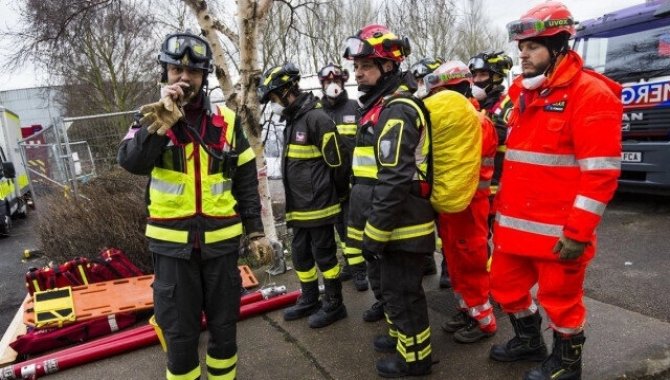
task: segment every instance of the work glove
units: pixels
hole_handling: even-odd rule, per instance
[[[271,263],[274,257],[274,251],[270,242],[263,233],[259,232],[255,232],[248,235],[249,249],[255,260],[261,265],[265,265]]]
[[[147,127],[148,132],[151,134],[156,133],[162,136],[166,134],[167,132],[183,115],[180,109],[174,102],[170,96],[166,96],[157,102],[145,105],[140,108],[140,111],[144,116],[139,120],[142,125]]]
[[[588,243],[579,242],[565,236],[561,236],[556,244],[553,249],[553,252],[558,254],[561,260],[573,260],[577,259],[582,256]]]

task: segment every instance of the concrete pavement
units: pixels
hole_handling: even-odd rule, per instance
[[[240,322],[238,326],[239,356],[237,379],[244,379],[376,379],[375,361],[383,355],[373,351],[372,342],[374,336],[385,332],[384,322],[368,323],[361,321],[362,312],[375,301],[370,291],[361,293],[355,291],[352,283],[344,283],[344,291],[349,317],[323,329],[316,330],[308,328],[306,320],[284,322],[281,310]],[[585,350],[583,379],[670,379],[670,324],[587,298],[589,312]],[[453,312],[455,303],[450,291],[437,289],[438,275],[425,277],[424,284],[429,305],[429,313],[432,329],[433,358],[440,361],[433,369],[430,379],[470,379],[487,380],[520,379],[533,363],[498,363],[488,360],[488,351],[492,343],[503,343],[513,335],[509,320],[497,310],[499,329],[497,335],[486,341],[470,345],[456,344],[450,335],[443,332],[439,327]],[[158,345],[50,375],[50,379],[162,379],[165,373],[165,356]],[[290,291],[299,287],[293,270],[272,279],[274,283],[287,285]],[[201,357],[204,358],[207,335],[205,331],[201,336]],[[551,331],[547,329],[544,336],[551,346]]]

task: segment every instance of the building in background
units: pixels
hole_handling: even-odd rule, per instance
[[[18,115],[21,121],[22,127],[39,124],[45,127],[56,124],[63,116],[63,110],[56,100],[58,93],[58,87],[36,87],[34,88],[18,89],[14,90],[0,91],[0,105],[9,109]]]

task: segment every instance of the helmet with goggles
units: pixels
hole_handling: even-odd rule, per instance
[[[329,64],[320,69],[318,73],[318,79],[322,84],[326,79],[335,80],[340,80],[345,84],[349,78],[349,74],[348,70],[344,69],[340,66],[332,63]]]
[[[549,37],[564,33],[571,37],[575,35],[575,22],[570,12],[564,4],[556,1],[547,1],[532,8],[520,17],[520,19],[507,24],[507,28],[510,41],[519,41],[535,37]]]
[[[192,33],[188,29],[184,32],[169,34],[162,43],[160,53],[158,56],[158,62],[162,64],[169,64],[202,70],[207,73],[213,72],[212,59],[212,52],[210,47],[205,39]]]
[[[426,75],[423,79],[425,87],[428,92],[436,88],[450,86],[454,86],[464,82],[472,83],[472,75],[468,67],[461,61],[449,61],[442,64],[431,73]]]
[[[512,59],[501,51],[497,52],[483,52],[474,56],[470,59],[468,64],[469,70],[473,73],[476,71],[486,71],[500,75],[501,79],[506,77],[513,64]]]
[[[428,57],[422,59],[410,67],[410,70],[415,79],[420,79],[431,73],[443,63],[443,59],[437,58]]]
[[[287,89],[297,85],[300,80],[300,73],[298,68],[292,63],[288,63],[282,66],[276,66],[267,70],[260,79],[257,89],[257,94],[261,103],[267,103],[270,99],[270,93],[283,89]]]
[[[399,63],[403,61],[409,55],[411,51],[410,43],[408,37],[399,37],[384,26],[376,24],[372,24],[364,27],[354,36],[350,37],[345,40],[345,47],[344,58],[351,60],[360,58],[383,59],[390,60]]]

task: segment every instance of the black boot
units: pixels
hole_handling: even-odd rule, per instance
[[[318,281],[314,281],[310,282],[301,282],[302,293],[295,305],[284,310],[284,321],[290,321],[306,317],[316,312],[321,307],[321,303],[319,300],[319,296]]]
[[[347,311],[342,299],[342,286],[339,279],[333,279],[329,280],[324,280],[325,292],[323,299],[323,305],[318,311],[309,317],[308,322],[310,328],[318,328],[325,327],[343,318],[347,317]]]
[[[518,361],[522,360],[527,361],[543,361],[547,356],[547,349],[542,336],[541,329],[541,323],[542,319],[538,311],[529,316],[521,318],[517,318],[512,315],[510,317],[515,333],[515,337],[510,340],[505,344],[500,345],[498,344],[493,345],[490,351],[490,358],[497,361],[506,362]]]
[[[380,320],[384,318],[384,314],[383,303],[380,301],[376,301],[368,310],[364,311],[362,319],[367,322],[375,322]]]
[[[340,273],[339,279],[344,282],[345,281],[351,280],[353,278],[352,269],[350,265],[345,261],[345,262],[342,266],[342,269]]]
[[[362,263],[351,266],[353,277],[353,282],[355,287],[357,291],[366,291],[369,287],[367,277],[367,269],[365,263]]]
[[[424,376],[431,373],[432,360],[430,355],[422,360],[408,363],[401,357],[398,355],[393,355],[378,360],[376,364],[377,372],[381,377],[388,378],[396,378],[408,376]]]
[[[553,339],[554,339],[552,354],[543,362],[541,366],[534,368],[526,374],[524,380],[580,380],[582,369],[582,351],[585,338],[583,331],[568,338],[562,336],[554,331]]]
[[[446,321],[441,326],[444,331],[449,333],[453,333],[457,331],[462,328],[467,326],[469,317],[466,311],[460,310],[450,318]]]
[[[387,353],[391,353],[396,352],[397,338],[392,337],[387,334],[383,334],[385,335],[380,335],[376,336],[373,342],[374,350],[378,352]]]

